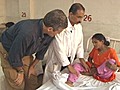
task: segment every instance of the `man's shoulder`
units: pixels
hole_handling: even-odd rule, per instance
[[[16,24],[28,23],[37,22],[43,19],[26,19],[24,20],[18,21]]]

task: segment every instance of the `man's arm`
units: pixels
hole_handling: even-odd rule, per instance
[[[77,49],[77,59],[78,57],[81,63],[88,72],[89,70],[89,68],[84,59],[84,53],[83,40],[83,35],[82,28],[81,23],[78,27],[80,28],[77,28],[79,33],[79,43]]]
[[[13,43],[9,51],[9,53],[8,60],[11,66],[15,69],[16,69],[16,70],[18,73],[17,78],[14,80],[15,84],[19,86],[20,85],[21,85],[24,80],[24,72],[23,68],[22,57],[24,57],[25,53],[27,48],[31,42],[32,38],[31,37],[27,37],[27,35],[22,34],[18,33],[20,34],[16,36],[16,38]]]
[[[40,60],[36,58],[32,63],[30,66],[28,74],[28,76],[29,78],[31,74],[36,75],[37,75],[36,70],[35,72],[35,67],[36,65]]]
[[[86,71],[90,71],[90,69],[88,65],[86,63],[84,59],[85,58],[79,58],[79,59],[81,63],[84,67]]]
[[[63,37],[64,33],[63,31],[61,34],[56,35],[55,39],[52,43],[54,48],[55,54],[59,61],[61,62],[62,66],[67,66],[68,70],[72,73],[77,75],[78,77],[78,74],[71,64],[70,65],[70,61],[68,59],[67,55],[65,51],[66,49],[63,44],[63,39],[66,39]]]
[[[54,47],[54,51],[56,56],[62,65],[62,66],[66,66],[70,64],[69,60],[68,59],[67,55],[65,51],[65,48],[63,44],[63,34],[64,32],[61,33],[56,35],[54,41],[53,39],[52,46]]]
[[[8,62],[9,60],[10,65],[18,71],[22,69],[23,67],[22,59],[24,56],[26,52],[27,48],[31,42],[32,38],[31,37],[27,37],[27,34],[26,36],[24,35],[19,34],[19,35],[16,36],[16,38],[13,43],[9,51]]]

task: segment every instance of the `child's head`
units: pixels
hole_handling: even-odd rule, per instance
[[[110,42],[106,40],[105,36],[104,35],[100,33],[97,33],[93,35],[92,38],[92,42],[95,48],[98,49],[104,46],[109,46],[110,44]]]

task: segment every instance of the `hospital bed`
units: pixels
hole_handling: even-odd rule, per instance
[[[51,79],[52,80],[47,81],[47,82],[37,89],[38,90],[119,90],[120,88],[120,72],[116,72],[116,79],[111,82],[104,83],[104,82],[99,81],[95,79],[91,76],[80,75],[79,79],[74,84],[75,87],[69,87],[69,86],[65,84],[66,79],[67,80],[68,75],[67,72],[66,74],[67,70],[64,70],[62,73],[58,71],[54,72],[53,73]],[[109,42],[110,40],[110,46],[115,49],[120,60],[120,39],[110,38],[111,37],[106,37]],[[87,57],[93,46],[91,42],[91,38],[92,37],[88,38],[87,43],[85,50],[85,57]]]

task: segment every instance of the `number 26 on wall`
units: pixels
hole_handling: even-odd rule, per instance
[[[83,21],[86,21],[91,22],[92,21],[92,17],[91,16],[93,15],[84,15]]]

